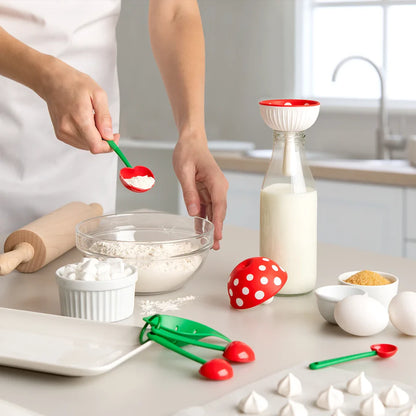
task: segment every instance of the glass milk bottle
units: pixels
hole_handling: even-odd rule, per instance
[[[288,281],[278,294],[285,295],[296,295],[309,292],[314,289],[316,281],[317,255],[317,195],[312,174],[306,162],[304,151],[305,135],[303,131],[310,127],[316,120],[319,113],[319,103],[315,101],[303,100],[269,100],[260,102],[261,113],[266,124],[273,129],[273,136],[274,140],[271,160],[263,182],[260,197],[260,255],[276,261],[288,274]]]

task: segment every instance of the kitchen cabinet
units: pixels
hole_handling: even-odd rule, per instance
[[[398,256],[409,255],[416,256],[416,220],[410,214],[406,217],[405,197],[408,193],[408,199],[414,206],[410,212],[415,212],[416,204],[416,190],[401,187],[326,180],[316,180],[316,185],[318,192],[318,241],[322,243],[328,243]],[[228,207],[226,223],[258,230],[260,210],[259,203],[260,191],[263,179],[263,174],[230,171],[224,171],[229,183]],[[413,220],[411,228],[413,241],[408,241],[409,236],[405,236],[406,220]]]

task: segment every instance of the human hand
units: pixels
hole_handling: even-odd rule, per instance
[[[119,134],[113,135],[112,121],[108,106],[107,96],[105,92],[92,78],[55,58],[49,68],[49,76],[37,93],[46,101],[56,136],[59,140],[76,148],[88,150],[94,154],[110,152],[111,148],[103,139],[119,141]]]
[[[220,242],[222,235],[223,222],[226,214],[227,202],[226,198],[228,187],[228,183],[226,179],[209,150],[207,145],[206,140],[179,138],[173,154],[173,166],[177,177],[181,185],[185,204],[187,208],[189,215],[205,217],[212,221],[215,227],[214,234],[214,242],[213,249],[218,250],[220,247]]]

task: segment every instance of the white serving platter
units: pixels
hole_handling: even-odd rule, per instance
[[[139,334],[141,328],[111,323],[105,323],[94,321],[40,313],[3,308],[0,308],[0,365],[26,369],[69,376],[88,376],[101,374],[110,370],[147,348],[151,342],[140,345]]]
[[[288,398],[282,396],[277,393],[277,385],[288,373],[292,373],[301,381],[302,391],[301,395],[290,398],[295,402],[302,403],[306,408],[309,416],[329,416],[334,414],[334,410],[330,411],[319,408],[316,403],[319,394],[331,385],[343,392],[344,396],[344,404],[339,408],[345,415],[360,416],[360,402],[372,395],[356,396],[348,393],[346,389],[347,382],[360,373],[333,367],[329,367],[317,370],[310,370],[306,362],[293,367],[285,369],[256,381],[231,392],[213,401],[199,406],[189,407],[176,412],[172,416],[225,416],[241,414],[237,407],[240,401],[254,390],[268,400],[268,409],[261,414],[267,416],[279,415],[280,410],[288,403]],[[410,407],[416,400],[416,392],[413,387],[397,381],[370,377],[366,375],[373,387],[373,393],[379,394],[394,384],[409,393],[410,402],[403,406],[386,408],[385,416],[398,416],[400,412]],[[374,357],[374,365],[379,365]]]

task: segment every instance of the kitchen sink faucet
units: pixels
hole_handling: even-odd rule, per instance
[[[388,117],[385,102],[385,81],[381,69],[372,61],[366,57],[357,55],[358,56],[349,56],[340,61],[333,72],[332,81],[335,82],[337,74],[341,66],[348,61],[356,59],[365,61],[371,65],[376,71],[380,80],[380,96],[379,105],[378,126],[376,134],[376,159],[392,159],[392,154],[393,150],[403,150],[406,145],[406,141],[403,136],[396,134],[391,134],[388,124]]]

